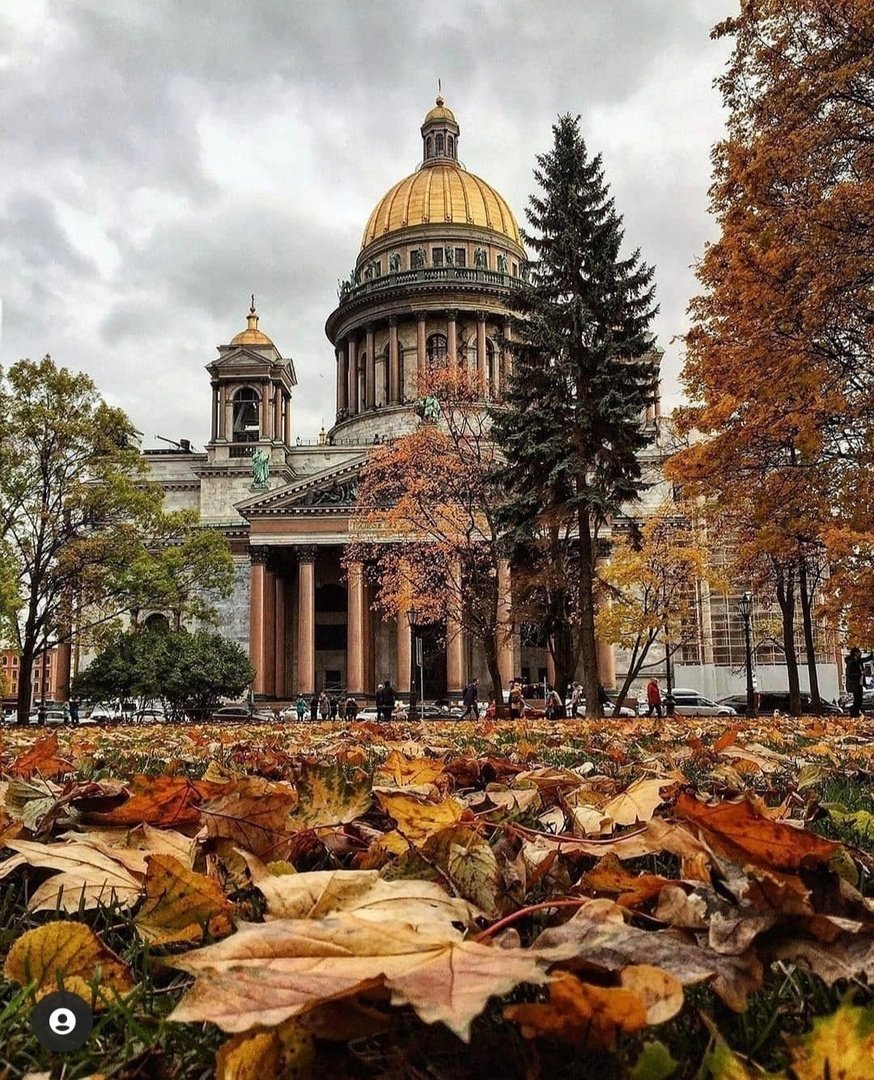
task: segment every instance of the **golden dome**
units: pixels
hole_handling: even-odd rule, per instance
[[[464,169],[454,160],[443,158],[430,163],[395,184],[376,205],[366,225],[362,242],[362,249],[388,234],[416,226],[448,224],[477,226],[499,233],[521,247],[522,241],[518,225],[512,212],[503,197],[485,181]]]
[[[426,115],[423,122],[423,126],[433,121],[447,121],[457,125],[456,119],[452,111],[445,106],[443,97],[438,95],[436,99],[436,104]]]
[[[247,317],[247,328],[239,333],[231,340],[230,345],[234,346],[245,345],[265,346],[274,347],[271,339],[258,328],[259,317],[256,312],[253,298],[251,307]]]

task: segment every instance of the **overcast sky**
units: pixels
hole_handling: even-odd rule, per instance
[[[714,229],[707,212],[710,146],[722,133],[722,109],[712,82],[725,63],[727,45],[709,41],[710,28],[737,8],[737,0],[448,0],[437,4],[396,0],[0,0],[0,363],[50,352],[59,363],[89,371],[107,398],[125,408],[150,445],[155,435],[208,439],[209,389],[204,366],[244,324],[249,293],[255,291],[262,327],[296,364],[295,434],[311,436],[334,416],[333,353],[322,328],[336,301],[336,285],[353,267],[369,212],[388,187],[414,169],[421,155],[419,126],[435,95],[437,77],[461,125],[460,157],[504,195],[520,218],[532,186],[534,155],[550,146],[552,124],[559,112],[579,113],[590,149],[601,152],[629,240],[655,268],[661,311],[655,328],[666,356],[664,397],[676,402],[679,347],[670,340],[685,329],[685,305],[696,288],[691,268]]]

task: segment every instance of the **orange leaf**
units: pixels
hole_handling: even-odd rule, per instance
[[[681,794],[675,808],[675,816],[696,826],[706,834],[705,839],[714,851],[736,861],[746,859],[777,870],[794,871],[830,861],[842,849],[839,844],[822,839],[809,831],[767,818],[747,799],[708,805],[687,794]]]
[[[37,742],[27,751],[17,756],[10,766],[10,774],[27,779],[37,773],[45,777],[56,777],[72,770],[71,762],[58,757],[58,737],[57,732],[53,732]]]
[[[734,744],[740,731],[739,725],[731,725],[716,741],[713,748],[717,752],[721,752]]]
[[[646,874],[634,875],[625,870],[615,853],[609,853],[602,858],[598,864],[581,879],[580,887],[587,892],[617,895],[617,901],[621,906],[636,907],[657,896],[665,885],[674,884],[671,880],[657,875]]]
[[[547,1036],[558,1038],[575,1046],[593,1049],[611,1049],[615,1045],[617,1033],[630,1033],[643,1029],[647,1023],[646,1009],[637,995],[627,988],[606,988],[584,983],[571,974],[562,973],[549,985],[549,1001],[542,1004],[527,1004],[507,1006],[504,1010],[504,1017],[522,1026],[522,1032],[526,1037]]]

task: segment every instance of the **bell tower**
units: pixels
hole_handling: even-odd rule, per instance
[[[259,319],[253,294],[245,329],[234,336],[228,344],[218,346],[219,356],[206,366],[211,378],[212,397],[211,436],[207,448],[209,467],[222,466],[227,470],[251,473],[253,456],[260,450],[265,451],[271,475],[285,480],[290,474],[286,459],[292,438],[292,391],[297,382],[292,359],[281,355],[274,343],[259,327]]]

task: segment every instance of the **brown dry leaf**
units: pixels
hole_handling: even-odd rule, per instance
[[[594,806],[585,804],[581,804],[568,807],[572,832],[575,837],[599,836],[612,831],[613,824],[612,819],[601,810]]]
[[[547,1036],[557,1038],[581,1048],[593,1049],[612,1049],[615,1045],[617,1033],[628,1034],[642,1029],[647,1023],[645,1006],[634,992],[625,988],[603,987],[588,984],[567,973],[561,973],[549,984],[549,999],[547,1003],[511,1005],[504,1008],[504,1017],[519,1024],[525,1037]]]
[[[36,774],[48,778],[56,777],[72,771],[73,766],[70,761],[59,757],[58,735],[55,731],[36,742],[32,747],[15,758],[9,768],[10,775],[28,779]]]
[[[7,783],[4,803],[6,811],[10,817],[21,822],[31,833],[36,833],[46,818],[55,809],[62,790],[60,786],[47,779],[35,776],[32,780],[12,779]]]
[[[234,910],[233,904],[225,898],[218,883],[204,875],[196,873],[170,855],[150,855],[148,859],[148,867],[145,882],[145,900],[135,919],[135,924],[140,935],[153,946],[171,943],[196,941],[202,938],[205,930],[216,937],[230,933],[233,928],[231,920]]]
[[[713,805],[702,803],[690,795],[684,793],[678,798],[675,809],[676,816],[702,831],[709,846],[719,854],[739,862],[749,860],[778,870],[793,871],[828,863],[841,850],[841,845],[821,838],[806,830],[767,818],[747,799],[735,802],[724,802]]]
[[[134,984],[130,970],[122,960],[109,950],[90,928],[81,923],[61,919],[26,932],[13,943],[5,960],[4,971],[6,978],[23,985],[35,982],[37,999],[57,990],[61,979],[65,989],[80,994],[90,1001],[92,996],[90,984],[94,983],[99,968],[100,978],[101,1000],[113,1001],[112,990],[122,994],[132,991]]]
[[[738,735],[742,730],[740,725],[734,724],[727,728],[719,738],[714,743],[713,748],[716,753],[723,751],[735,743]]]
[[[669,879],[657,875],[645,874],[635,875],[627,872],[615,854],[609,853],[603,857],[599,863],[580,880],[579,887],[584,893],[605,893],[616,897],[619,905],[627,907],[637,907],[660,894],[664,886],[676,884]]]
[[[118,860],[86,843],[44,844],[20,840],[8,841],[6,846],[18,854],[0,866],[0,878],[25,863],[34,867],[60,871],[41,884],[31,896],[28,906],[31,910],[62,910],[69,913],[78,911],[81,903],[86,909],[108,903],[114,897],[120,905],[127,907],[138,901],[143,886]]]
[[[260,925],[246,924],[226,940],[166,962],[198,977],[194,986],[171,1015],[172,1020],[190,1022],[209,1020],[228,1032],[242,1032],[256,1025],[275,1025],[329,999],[386,984],[395,1004],[409,1004],[426,1023],[442,1022],[467,1042],[473,1019],[481,1012],[490,996],[505,994],[521,982],[544,983],[544,962],[527,950],[496,949],[464,939],[450,926],[433,923],[417,931],[402,923],[366,921],[346,912],[321,920],[279,920]]]
[[[301,772],[296,782],[299,799],[298,806],[291,816],[289,828],[293,830],[311,829],[348,823],[367,813],[371,805],[371,779],[359,770],[355,770],[355,777],[350,779],[349,772],[338,765],[326,766],[306,766]]]
[[[465,808],[456,798],[447,798],[438,803],[427,803],[403,794],[378,793],[377,797],[384,811],[397,822],[397,833],[415,846],[422,846],[431,836],[460,821]]]
[[[294,1019],[270,1031],[236,1035],[221,1047],[216,1056],[216,1080],[302,1080],[317,1075],[317,1051],[313,1034]]]
[[[404,923],[415,927],[435,921],[454,922],[470,925],[478,914],[466,901],[452,897],[438,884],[417,879],[386,881],[374,870],[354,870],[350,871],[318,871],[278,876],[268,874],[259,877],[256,883],[267,902],[270,919],[319,919],[338,912],[354,912],[360,919],[387,920]]]
[[[455,835],[449,846],[446,871],[461,894],[480,908],[489,919],[496,919],[507,912],[507,900],[505,880],[495,852],[486,840],[476,832],[459,827],[450,831]]]
[[[297,792],[290,784],[269,781],[257,776],[251,776],[223,785],[224,793],[200,806],[200,814],[209,838],[228,840],[260,857],[284,854],[293,828],[289,815],[298,802]]]
[[[597,900],[585,905],[566,923],[543,931],[535,941],[532,950],[547,960],[576,968],[592,968],[605,971],[618,971],[631,964],[651,964],[672,975],[684,986],[710,980],[716,993],[733,1009],[740,1012],[746,1005],[747,995],[762,986],[762,966],[753,954],[745,957],[720,956],[691,944],[681,934],[668,930],[645,931],[625,924],[619,907],[607,900]]]
[[[661,794],[661,790],[672,787],[675,782],[667,778],[641,778],[636,780],[623,792],[605,804],[603,814],[619,825],[632,825],[638,822],[647,822],[652,818],[657,807],[665,801]]]

